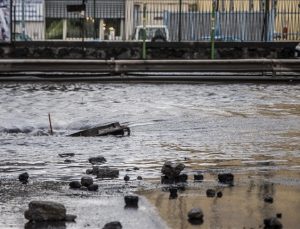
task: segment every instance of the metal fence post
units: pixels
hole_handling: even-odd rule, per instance
[[[145,60],[146,58],[146,35],[147,37],[146,30],[146,4],[144,4],[143,9],[143,39],[142,54],[142,59]]]
[[[212,10],[211,14],[212,12],[211,21],[211,59],[215,59],[215,11],[216,5],[214,4],[216,4],[215,0],[212,0]]]
[[[182,24],[181,20],[182,16],[182,0],[179,0],[179,15],[178,30],[178,42],[181,42],[182,38],[182,34],[181,25],[182,27],[181,23]]]
[[[21,6],[22,12],[21,21],[22,19],[22,40],[25,40],[25,0],[22,0]]]

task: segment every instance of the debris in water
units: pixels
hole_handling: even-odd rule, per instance
[[[130,130],[128,126],[122,125],[121,126],[119,122],[115,122],[117,123],[114,123],[102,126],[99,126],[88,129],[74,133],[68,136],[74,137],[78,137],[82,136],[87,137],[93,137],[111,135],[120,135],[124,136],[126,133],[128,137],[130,134]]]

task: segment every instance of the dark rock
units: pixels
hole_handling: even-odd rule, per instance
[[[230,173],[225,173],[221,174],[218,174],[218,179],[220,183],[228,184],[229,185],[233,185],[234,179],[234,175]]]
[[[203,211],[199,208],[195,208],[191,209],[188,213],[188,216],[189,220],[203,220]]]
[[[216,191],[212,189],[208,189],[206,192],[207,197],[215,197],[216,193]]]
[[[169,190],[170,194],[169,199],[176,199],[178,196],[177,192],[177,188],[170,188]]]
[[[59,155],[59,156],[63,158],[66,157],[73,157],[76,155],[73,153],[62,153],[57,155]]]
[[[179,176],[175,177],[175,183],[186,183],[188,179],[188,175],[186,174],[180,174]]]
[[[127,182],[130,180],[130,177],[127,175],[124,176],[124,181]]]
[[[93,178],[88,176],[83,176],[81,179],[81,185],[87,187],[93,184]]]
[[[34,221],[30,221],[26,223],[24,227],[26,229],[66,229],[66,222],[64,221],[46,221],[38,222]]]
[[[137,179],[138,180],[143,180],[142,176],[138,176]]]
[[[66,210],[65,206],[59,203],[54,202],[50,201],[31,201],[29,204],[29,209],[25,211],[24,216],[25,214],[25,218],[31,221],[58,221],[65,220],[66,216]]]
[[[88,190],[91,191],[97,191],[99,186],[97,185],[99,184],[90,184],[92,185],[88,186]]]
[[[173,184],[175,181],[173,177],[173,179],[166,176],[161,176],[161,183],[164,184]]]
[[[186,182],[188,177],[187,176],[186,174],[181,174],[180,176],[181,171],[185,168],[184,164],[181,163],[177,164],[176,164],[169,161],[165,162],[161,170],[161,172],[165,175],[161,177],[161,183],[164,184],[171,184],[179,182]]]
[[[282,228],[282,224],[276,217],[272,217],[270,218],[264,219],[264,223],[265,227],[263,228],[268,229],[280,229]]]
[[[129,195],[124,197],[125,203],[125,207],[136,208],[138,207],[138,203],[139,197],[137,196]]]
[[[205,177],[201,174],[195,174],[194,177],[194,181],[197,182],[202,182],[204,178]]]
[[[131,169],[126,169],[127,172],[131,171]]]
[[[217,196],[218,198],[222,198],[223,194],[220,190],[218,193],[217,191]]]
[[[112,222],[111,222],[104,225],[103,229],[122,229],[122,226],[120,222],[116,221]]]
[[[75,222],[75,219],[78,217],[76,215],[68,214],[66,214],[65,221],[68,222]]]
[[[139,168],[138,167],[134,167],[133,170],[139,170]]]
[[[89,163],[94,164],[102,164],[106,162],[106,160],[103,156],[99,156],[97,157],[93,157],[89,158]]]
[[[264,198],[264,202],[269,203],[273,203],[273,197],[269,196],[265,196]]]
[[[72,181],[69,183],[69,187],[72,189],[77,189],[81,188],[81,183],[78,181]]]
[[[277,213],[276,216],[278,218],[282,218],[282,213]]]
[[[25,173],[20,174],[18,178],[21,183],[26,184],[28,183],[29,175],[26,171]]]
[[[86,172],[86,174],[91,175],[89,174],[93,174],[93,169],[87,169]]]
[[[97,176],[97,178],[107,178],[111,179],[118,178],[119,176],[119,171],[118,169],[114,169],[107,167],[102,167],[94,166],[93,169],[93,174]]]
[[[71,163],[76,162],[74,160],[66,159],[65,158],[64,163]]]
[[[165,175],[170,178],[174,178],[178,176],[179,176],[180,172],[185,168],[184,164],[180,163],[179,164],[175,164],[169,161],[165,162],[161,170],[161,172]]]

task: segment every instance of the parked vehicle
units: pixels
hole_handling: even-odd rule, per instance
[[[24,37],[22,33],[13,33],[12,35],[12,39],[14,39],[16,41],[32,41],[32,38],[26,34],[25,35]]]
[[[145,40],[148,41],[156,42],[163,41],[169,41],[169,31],[166,25],[146,25],[145,27],[141,25],[135,28],[134,39],[134,40],[139,41],[143,41],[144,37],[144,33],[146,35]],[[144,32],[145,30],[146,34]]]

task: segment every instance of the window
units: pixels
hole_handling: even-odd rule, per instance
[[[60,19],[47,18],[46,21],[46,39],[63,39],[63,21],[64,20]]]

